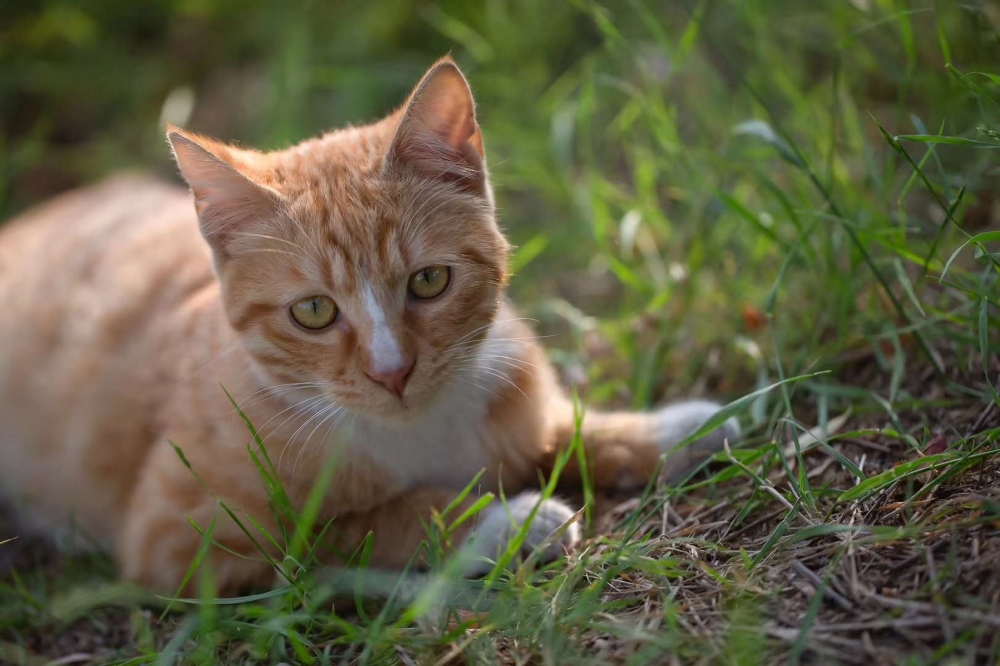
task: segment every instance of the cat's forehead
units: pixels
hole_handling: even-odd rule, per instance
[[[437,183],[422,181],[399,181],[355,173],[333,174],[312,184],[298,193],[290,207],[291,216],[308,231],[319,235],[338,248],[350,254],[384,253],[395,242],[448,242],[467,225],[483,218],[487,212],[473,200]]]
[[[481,198],[458,191],[455,185],[434,176],[386,167],[385,157],[395,124],[384,121],[371,126],[340,130],[300,144],[280,153],[268,155],[269,165],[274,175],[276,189],[284,195],[292,218],[311,235],[326,239],[334,246],[359,259],[386,252],[394,241],[412,245],[422,242],[448,241],[447,232],[442,239],[442,227],[453,234],[461,231],[465,221],[489,215]]]
[[[268,170],[274,177],[280,190],[292,196],[309,191],[341,196],[359,188],[378,174],[384,163],[384,157],[391,138],[391,127],[385,121],[365,127],[341,129],[300,143],[285,150],[263,155]]]

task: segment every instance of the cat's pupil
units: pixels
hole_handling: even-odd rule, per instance
[[[318,304],[317,299],[313,298],[311,302],[312,310],[313,310],[313,314],[318,314]]]

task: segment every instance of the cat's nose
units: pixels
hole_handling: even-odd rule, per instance
[[[391,369],[365,373],[370,379],[386,388],[390,392],[400,398],[402,398],[407,382],[412,372],[415,362],[414,360],[409,360],[396,367]]]

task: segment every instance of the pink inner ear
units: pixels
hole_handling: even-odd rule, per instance
[[[427,130],[443,140],[448,147],[456,151],[461,151],[475,132],[475,122],[471,99],[466,92],[465,99],[455,96],[452,91],[447,91],[446,95],[428,100],[425,106],[418,111],[420,117],[418,121],[423,121]]]
[[[474,183],[484,174],[482,144],[479,140],[472,95],[467,83],[457,67],[450,61],[435,66],[417,87],[401,119],[391,150],[394,157],[420,170],[446,178],[459,178]]]

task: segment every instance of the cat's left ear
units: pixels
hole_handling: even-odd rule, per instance
[[[462,72],[450,57],[444,57],[431,67],[411,94],[404,108],[387,156],[387,164],[404,165],[436,178],[457,183],[465,188],[488,196],[488,180],[482,136],[475,115],[475,106],[471,90]]]

